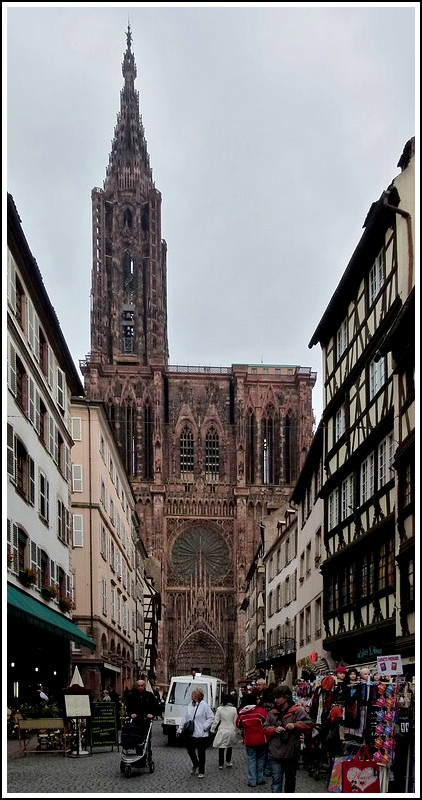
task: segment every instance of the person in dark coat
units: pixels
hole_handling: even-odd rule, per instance
[[[255,686],[249,685],[243,691],[242,696],[240,700],[238,708],[243,708],[249,705],[256,705],[258,701],[258,690]]]
[[[109,694],[110,700],[114,703],[116,711],[116,715],[117,729],[120,730],[121,724],[121,719],[120,715],[121,703],[119,695],[115,689],[110,689]]]
[[[126,713],[139,731],[145,730],[145,723],[148,719],[148,724],[152,724],[153,717],[158,716],[157,702],[153,693],[146,690],[146,683],[142,678],[136,681],[136,685],[128,695],[126,705]],[[149,738],[148,747],[148,752],[151,753],[151,738]],[[137,746],[136,751],[138,753],[142,752],[142,748]]]
[[[126,704],[126,712],[128,716],[138,724],[147,719],[151,719],[159,714],[156,699],[153,693],[146,690],[146,684],[143,679],[139,679],[131,692],[129,693]]]

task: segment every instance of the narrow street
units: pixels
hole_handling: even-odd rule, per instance
[[[115,747],[113,752],[110,748],[96,748],[91,756],[66,757],[53,753],[41,753],[29,754],[25,757],[19,757],[19,741],[8,739],[7,785],[6,789],[8,796],[38,794],[42,796],[65,794],[69,796],[85,795],[128,794],[134,793],[140,796],[161,793],[178,797],[182,795],[213,794],[257,794],[265,796],[270,793],[270,778],[266,778],[266,784],[255,788],[248,787],[245,752],[241,744],[233,750],[233,768],[218,769],[218,751],[211,747],[207,751],[206,772],[204,781],[190,775],[191,765],[185,749],[179,746],[168,746],[167,739],[162,733],[161,720],[154,720],[152,742],[154,765],[154,771],[151,775],[147,769],[134,770],[132,777],[126,778],[120,771],[121,752]],[[324,794],[326,790],[326,780],[315,781],[301,767],[298,771],[296,793],[301,794]]]

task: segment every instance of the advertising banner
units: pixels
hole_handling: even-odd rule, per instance
[[[380,674],[393,677],[399,675],[403,675],[403,670],[402,663],[400,655],[394,655],[390,656],[377,656],[377,669]]]

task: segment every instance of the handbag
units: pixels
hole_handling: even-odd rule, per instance
[[[194,721],[193,719],[186,722],[185,721],[183,728],[182,733],[187,736],[192,736],[194,732],[195,727],[194,725]]]
[[[330,777],[327,789],[328,792],[333,793],[342,793],[342,767],[345,760],[345,756],[340,756],[333,759]]]
[[[342,789],[343,793],[380,793],[380,784],[379,765],[371,758],[369,748],[366,746],[360,748],[351,760],[342,763]]]
[[[193,736],[195,728],[194,720],[199,706],[199,703],[198,703],[195,710],[193,718],[185,722],[182,729],[182,734],[185,736],[189,737]]]

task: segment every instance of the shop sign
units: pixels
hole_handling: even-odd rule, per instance
[[[364,659],[370,656],[377,656],[382,654],[382,649],[372,645],[371,645],[366,648],[363,648],[356,653],[356,658],[360,660],[360,659]]]
[[[402,675],[403,671],[401,659],[401,655],[395,655],[391,656],[381,656],[377,657],[377,668],[378,672],[382,675],[390,675],[388,676]]]
[[[117,735],[116,707],[114,703],[106,702],[95,702],[92,706],[92,715],[90,728],[91,746],[113,746],[118,744]]]

